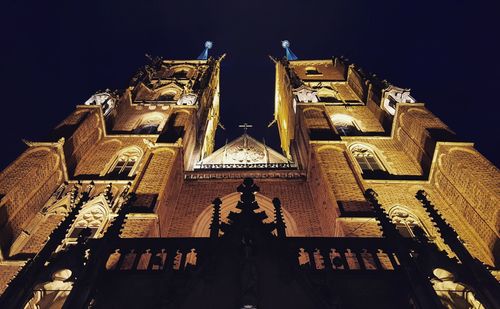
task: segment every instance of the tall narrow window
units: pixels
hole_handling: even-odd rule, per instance
[[[335,114],[337,115],[332,116],[332,121],[334,126],[336,130],[339,135],[347,136],[358,135],[360,131],[359,130],[353,118],[349,116],[345,115]]]
[[[401,235],[406,238],[413,238],[417,236],[418,230],[424,231],[421,224],[420,220],[416,216],[405,209],[401,207],[397,206],[390,210],[389,215],[392,221]]]
[[[139,150],[132,147],[131,149],[121,152],[118,156],[109,173],[110,174],[116,176],[122,176],[124,177],[131,176],[137,162],[139,161],[141,154]]]
[[[363,172],[367,172],[384,171],[384,169],[375,154],[372,150],[364,146],[360,145],[356,145],[350,148],[352,153]]]

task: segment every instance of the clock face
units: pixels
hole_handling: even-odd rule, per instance
[[[227,157],[227,162],[237,164],[256,163],[264,162],[263,161],[265,155],[263,151],[253,146],[249,146],[245,147],[241,145],[234,148],[228,150]]]

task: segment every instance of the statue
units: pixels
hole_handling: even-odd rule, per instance
[[[72,274],[71,270],[67,269],[62,269],[52,273],[52,281],[42,283],[35,286],[32,298],[28,302],[23,309],[58,309],[63,307],[64,303],[69,295],[73,286],[73,282],[68,280]]]
[[[452,309],[484,309],[485,307],[476,299],[475,294],[471,288],[460,282],[456,282],[453,274],[444,269],[436,268],[433,272],[435,278],[431,279],[431,282],[435,291],[444,307]]]

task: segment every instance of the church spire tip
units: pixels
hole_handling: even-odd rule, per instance
[[[287,40],[283,40],[281,43],[282,47],[284,48],[286,52],[286,56],[287,60],[296,60],[299,58],[291,51],[290,46],[290,42]]]
[[[212,48],[213,46],[213,42],[211,41],[206,41],[204,45],[205,47],[204,51],[199,55],[197,59],[200,60],[207,60],[208,58],[208,50]]]

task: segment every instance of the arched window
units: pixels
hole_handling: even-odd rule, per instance
[[[383,171],[385,170],[373,150],[372,150],[365,146],[357,144],[351,147],[350,150],[363,172],[370,172]]]
[[[155,115],[153,116],[148,116],[144,117],[134,131],[134,133],[143,134],[154,134],[158,133],[159,126],[163,123],[164,119],[161,115]]]
[[[394,206],[389,212],[389,216],[399,232],[403,237],[408,238],[414,238],[418,235],[419,231],[426,234],[420,221],[417,216],[410,212],[404,208],[399,206]]]
[[[97,237],[104,227],[104,226],[108,219],[108,214],[107,207],[101,203],[97,203],[90,206],[85,207],[81,210],[72,227],[69,232],[68,237],[70,241],[78,238],[80,234],[85,233],[85,237],[93,238]]]
[[[337,114],[332,116],[332,121],[335,128],[338,134],[346,136],[355,135],[359,134],[360,131],[353,118],[347,115]]]
[[[110,175],[117,176],[121,176],[125,177],[128,176],[132,176],[135,169],[137,163],[141,157],[142,153],[137,147],[133,147],[124,150],[118,154],[116,159],[109,172]]]

